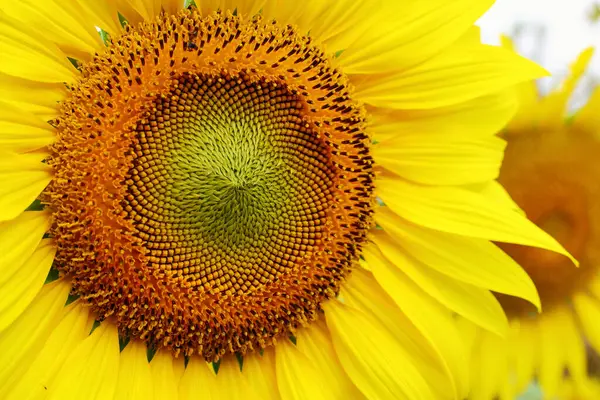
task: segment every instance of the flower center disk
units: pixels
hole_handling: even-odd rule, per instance
[[[187,10],[130,28],[106,48],[107,52],[83,66],[82,76],[61,107],[61,116],[56,120],[57,140],[48,163],[54,168],[55,178],[44,194],[44,201],[53,209],[52,233],[58,245],[55,267],[73,280],[74,291],[89,303],[99,318],[114,321],[123,335],[143,338],[151,347],[168,347],[176,354],[200,354],[212,362],[229,353],[261,349],[318,317],[322,302],[337,295],[341,283],[353,267],[372,222],[373,172],[363,108],[352,99],[347,79],[309,38],[300,35],[291,27],[220,13],[202,16],[195,10]]]

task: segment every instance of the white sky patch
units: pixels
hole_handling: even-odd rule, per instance
[[[481,28],[483,41],[487,43],[498,44],[500,35],[505,34],[515,37],[517,46],[522,54],[544,66],[554,76],[539,82],[544,91],[557,84],[568,71],[568,66],[585,47],[594,46],[598,48],[592,60],[588,75],[582,83],[575,97],[585,98],[594,84],[600,83],[600,22],[591,22],[589,16],[595,2],[591,0],[497,0],[492,8],[477,23]]]

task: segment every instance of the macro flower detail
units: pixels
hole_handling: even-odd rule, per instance
[[[473,355],[475,367],[473,399],[512,398],[524,389],[531,380],[537,379],[545,398],[568,398],[567,392],[578,393],[576,398],[597,399],[597,384],[588,377],[586,351],[598,352],[600,348],[597,319],[600,308],[599,297],[598,253],[596,243],[597,231],[599,227],[595,199],[598,194],[598,175],[600,171],[597,159],[600,143],[597,138],[598,122],[596,117],[599,97],[597,89],[583,107],[570,115],[567,104],[593,53],[591,48],[584,51],[572,65],[570,74],[560,87],[539,99],[535,84],[525,84],[520,87],[521,108],[503,134],[508,144],[499,180],[517,204],[533,222],[557,239],[579,262],[578,268],[567,257],[542,250],[506,244],[501,247],[526,270],[538,289],[542,307],[540,314],[529,304],[517,298],[500,294],[497,295],[512,325],[506,340],[474,329]],[[491,362],[494,366],[493,379],[480,380],[478,371],[487,369]]]
[[[0,240],[4,273],[0,285],[0,391],[10,398],[193,398],[213,396],[269,399],[408,398],[464,399],[469,390],[466,354],[453,316],[457,314],[501,336],[509,329],[505,314],[491,291],[517,296],[539,305],[537,292],[524,270],[490,241],[516,243],[568,254],[557,242],[526,219],[496,182],[505,143],[495,135],[516,111],[515,85],[544,75],[538,66],[502,48],[482,45],[473,23],[493,2],[476,0],[416,2],[292,1],[206,1],[186,6],[173,1],[56,1],[4,3],[0,23],[0,138],[5,156],[0,163]]]

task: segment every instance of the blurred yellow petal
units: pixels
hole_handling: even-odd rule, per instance
[[[584,293],[577,293],[573,298],[573,302],[580,323],[587,340],[597,352],[600,352],[600,324],[597,322],[600,321],[600,303],[596,300]]]
[[[507,344],[506,339],[487,333],[481,335],[478,351],[474,353],[472,368],[475,371],[482,371],[477,375],[478,379],[472,379],[472,390],[469,398],[475,400],[487,400],[495,398],[506,383],[508,368]]]
[[[42,119],[7,102],[0,100],[0,145],[3,150],[7,152],[15,152],[20,153],[45,147],[54,141],[54,130],[51,125]]]

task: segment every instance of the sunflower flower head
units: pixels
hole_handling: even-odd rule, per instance
[[[600,164],[597,156],[600,151],[599,130],[597,111],[600,91],[596,90],[584,106],[573,114],[568,112],[568,102],[593,53],[592,48],[584,50],[571,66],[571,73],[559,88],[540,98],[534,83],[520,85],[521,108],[503,134],[508,143],[499,181],[531,220],[559,241],[579,262],[578,268],[568,258],[558,254],[511,244],[500,246],[525,269],[538,289],[543,312],[539,315],[533,306],[515,297],[501,294],[496,294],[512,325],[507,339],[493,338],[482,332],[476,333],[473,355],[474,363],[485,365],[494,362],[494,377],[474,387],[473,398],[490,399],[499,393],[509,398],[520,391],[533,379],[537,379],[545,396],[567,398],[560,394],[567,386],[584,398],[597,399],[588,388],[586,351],[600,351],[600,344],[597,320],[600,315],[600,283],[599,266],[600,210],[597,205],[600,194]],[[479,380],[476,372],[474,382]]]
[[[463,399],[469,389],[467,363],[453,315],[458,314],[487,330],[503,335],[508,329],[507,317],[491,291],[519,297],[539,305],[537,291],[523,270],[490,240],[535,246],[567,254],[557,241],[534,226],[516,209],[496,182],[505,143],[495,135],[517,110],[514,85],[545,74],[538,66],[502,48],[482,45],[473,24],[493,2],[476,0],[434,1],[206,1],[186,6],[176,1],[26,1],[0,5],[0,142],[2,146],[0,205],[1,262],[6,272],[0,279],[0,346],[0,392],[11,398],[153,398],[244,397],[261,399],[420,398]]]

